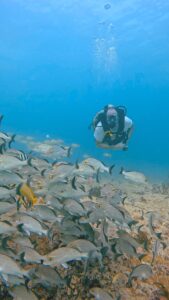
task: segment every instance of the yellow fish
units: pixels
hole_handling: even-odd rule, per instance
[[[19,197],[19,199],[18,200],[23,203],[25,207],[28,207],[34,205],[38,202],[38,198],[35,195],[32,189],[28,186],[29,185],[25,183],[21,183],[17,188],[17,191],[16,192]]]

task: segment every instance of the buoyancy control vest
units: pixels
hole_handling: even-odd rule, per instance
[[[116,132],[113,132],[113,128],[110,128],[110,126],[107,121],[107,117],[106,114],[109,107],[108,105],[104,107],[104,109],[97,114],[93,121],[93,124],[94,130],[99,122],[103,123],[102,124],[103,129],[105,133],[105,142],[108,137],[109,133],[111,136],[111,133],[115,134],[115,139],[114,139],[112,144],[116,144],[124,140],[125,138],[124,128],[125,124],[125,118],[127,110],[126,109],[124,106],[117,106],[113,108],[117,111],[118,117],[118,121],[117,128]]]

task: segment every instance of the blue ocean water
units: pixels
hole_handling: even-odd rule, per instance
[[[89,154],[101,159],[107,163],[141,171],[154,178],[168,179],[169,171],[169,136],[168,129],[169,107],[169,39],[168,33],[169,23],[169,2],[165,0],[127,0],[91,1],[67,0],[63,1],[51,0],[1,0],[0,7],[0,113],[4,115],[2,130],[20,134],[30,134],[42,139],[48,134],[53,138],[62,138],[67,143],[77,143],[81,145],[78,155]],[[88,131],[88,126],[96,112],[108,103],[112,103],[116,105],[125,105],[127,109],[127,115],[134,121],[135,129],[127,152],[119,151],[114,151],[111,158],[105,158],[103,154],[104,150],[96,148],[92,131]],[[108,2],[109,6],[105,6]]]

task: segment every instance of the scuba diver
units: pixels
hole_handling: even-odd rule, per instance
[[[126,115],[126,108],[123,106],[115,106],[111,104],[105,106],[103,110],[99,111],[94,118],[92,123],[91,126],[93,127],[94,131],[94,136],[96,143],[97,147],[104,148],[116,150],[124,150],[124,151],[128,149],[127,142],[131,136],[131,135],[133,131],[133,121],[129,118]]]

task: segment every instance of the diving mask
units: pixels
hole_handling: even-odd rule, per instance
[[[117,111],[113,108],[109,108],[107,111],[107,123],[109,124],[110,128],[114,128],[116,124],[117,118]]]
[[[110,127],[110,128],[114,128],[116,125],[116,116],[107,116],[107,122]]]

